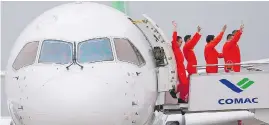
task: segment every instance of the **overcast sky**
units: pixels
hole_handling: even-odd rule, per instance
[[[217,47],[218,50],[221,50],[223,44],[227,34],[240,26],[241,20],[245,23],[245,30],[242,36],[239,44],[241,49],[242,61],[261,59],[264,58],[269,58],[269,42],[268,38],[269,28],[268,21],[269,23],[269,2],[179,2],[175,1],[173,2],[128,2],[128,7],[129,15],[135,19],[141,19],[144,12],[153,19],[165,32],[168,38],[171,38],[172,30],[171,20],[174,20],[178,22],[179,31],[179,35],[184,36],[187,34],[193,34],[196,30],[197,25],[202,26],[202,37],[195,49],[198,60],[198,64],[205,64],[203,52],[204,48],[206,35],[211,34],[217,35],[224,24],[228,24],[227,32],[226,32],[222,41]],[[26,26],[29,23],[40,14],[49,9],[56,6],[68,2],[2,2],[1,13],[1,54],[1,68],[2,70],[6,69],[7,60],[11,49],[20,33]],[[107,5],[111,5],[111,2],[99,2]],[[3,110],[2,114],[5,115],[7,114],[6,110]]]
[[[226,38],[227,33],[239,27],[242,19],[245,24],[245,31],[239,43],[241,50],[243,61],[250,60],[260,59],[269,57],[269,42],[268,38],[269,24],[268,26],[269,18],[269,7],[269,2],[178,2],[176,1],[172,2],[128,2],[128,7],[129,15],[135,19],[141,19],[144,12],[151,17],[163,29],[169,39],[171,36],[172,28],[171,21],[174,20],[178,21],[179,33],[182,37],[188,34],[193,34],[196,30],[197,25],[201,25],[203,35],[195,49],[199,64],[205,64],[203,52],[204,48],[206,35],[211,34],[217,35],[225,23],[229,26],[223,40]],[[3,2],[2,7],[2,15],[1,22],[2,20],[1,57],[1,65],[2,69],[5,69],[10,51],[16,39],[29,22],[30,22],[36,17],[48,9],[67,2]],[[224,40],[217,47],[218,50],[221,50]],[[99,2],[108,5],[112,2]]]

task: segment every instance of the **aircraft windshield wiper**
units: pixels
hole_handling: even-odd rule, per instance
[[[80,65],[81,71],[84,67],[77,62],[77,58],[76,55],[77,57],[76,50],[76,44],[74,41],[74,50],[72,58],[72,63],[65,68],[68,70],[69,70],[69,66],[70,68],[73,64],[77,64],[79,67]]]

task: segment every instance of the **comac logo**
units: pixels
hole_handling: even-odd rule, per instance
[[[223,79],[219,80],[220,82],[229,88],[233,91],[239,93],[240,93],[244,90],[248,88],[255,83],[253,82],[255,81],[252,81],[247,78],[244,78],[238,82],[237,85],[237,86],[232,83],[226,79]],[[238,86],[240,87],[237,87]]]
[[[218,80],[227,87],[231,89],[233,91],[237,93],[241,93],[242,92],[248,88],[255,83],[253,82],[255,81],[252,81],[247,78],[243,78],[243,79],[239,81],[236,85],[226,79],[224,79]],[[254,103],[258,103],[258,98],[256,97],[252,98],[233,98],[219,99],[218,102],[220,105],[231,104],[239,104]]]

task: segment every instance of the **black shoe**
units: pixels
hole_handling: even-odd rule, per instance
[[[187,102],[179,98],[178,101],[178,103],[187,103]]]
[[[171,89],[169,92],[172,97],[176,99],[177,98],[176,93],[174,89]]]

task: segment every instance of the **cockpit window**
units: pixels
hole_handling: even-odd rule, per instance
[[[109,38],[95,38],[97,39],[93,39],[87,40],[78,44],[78,62],[81,63],[87,63],[103,61],[113,61],[114,59],[112,50],[111,43]]]
[[[39,63],[49,63],[62,64],[66,64],[71,63],[72,59],[72,56],[73,44],[71,43],[58,40],[45,40],[43,42],[41,50],[39,59]]]
[[[141,54],[135,46],[127,39],[118,38],[114,38],[115,47],[118,59],[121,61],[128,62],[135,64],[139,66],[145,63],[145,61]]]
[[[39,42],[35,41],[36,42],[30,42],[25,45],[19,53],[14,62],[12,66],[15,70],[17,70],[23,67],[31,65],[35,62],[36,57],[38,48]]]

